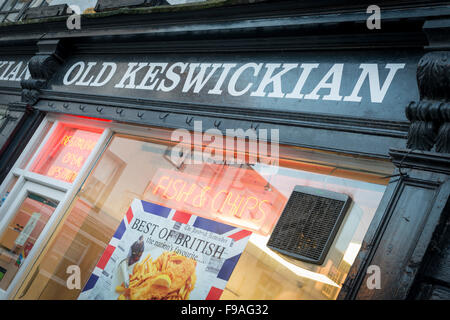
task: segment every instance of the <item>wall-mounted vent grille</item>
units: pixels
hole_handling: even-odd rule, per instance
[[[269,240],[267,246],[272,249],[300,260],[315,264],[322,264],[334,239],[351,201],[350,197],[346,195],[325,190],[301,186],[296,186],[286,205],[282,214],[279,219]]]

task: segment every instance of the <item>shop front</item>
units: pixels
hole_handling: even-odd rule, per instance
[[[18,44],[15,53],[5,48],[0,49],[0,164],[0,180],[2,182],[27,143],[43,116],[38,111],[32,110],[25,105],[21,103],[22,90],[21,81],[29,79],[31,76],[28,70],[28,61],[35,52],[35,48],[29,44]],[[0,204],[4,201],[7,194],[1,193]],[[16,54],[18,50],[21,54]]]
[[[428,260],[435,259],[429,245],[433,238],[439,243],[448,210],[448,141],[426,148],[413,123],[429,121],[416,110],[429,99],[417,78],[435,58],[424,47],[424,40],[432,47],[432,36],[426,40],[423,23],[439,13],[432,7],[415,13],[393,9],[383,37],[397,38],[398,42],[377,42],[380,38],[357,37],[344,21],[316,25],[320,15],[261,17],[246,25],[249,18],[235,7],[226,9],[237,20],[221,21],[218,29],[197,21],[182,30],[158,26],[151,30],[121,29],[130,17],[124,16],[91,19],[79,36],[55,30],[37,43],[39,50],[31,59],[29,79],[22,81],[23,103],[46,115],[0,187],[0,192],[9,194],[0,208],[0,299],[159,299],[170,300],[203,299],[257,300],[398,299],[415,298],[423,289]],[[323,40],[298,46],[298,38],[308,39],[306,31],[322,35]],[[108,37],[99,37],[97,28],[105,22],[109,19]],[[325,47],[325,33],[336,34],[332,49]],[[437,93],[434,98],[446,111],[446,100]],[[291,24],[283,36],[276,32],[283,23]],[[443,23],[427,25],[428,31],[442,29]],[[354,21],[356,12],[342,17]],[[172,41],[160,41],[161,33]]]
[[[2,267],[6,270],[2,289],[6,292],[15,285],[14,280],[28,267],[27,276],[15,297],[22,299],[76,299],[81,291],[67,288],[67,268],[74,264],[81,268],[82,284],[86,283],[99,266],[112,238],[131,209],[138,211],[139,206],[152,204],[171,209],[179,216],[178,223],[187,223],[195,216],[242,229],[245,243],[233,272],[221,288],[223,299],[334,299],[354,260],[386,188],[386,177],[394,170],[389,162],[354,158],[284,145],[279,147],[279,165],[270,165],[275,158],[269,155],[260,162],[251,163],[248,159],[259,155],[245,154],[241,155],[234,150],[227,161],[216,161],[220,153],[226,156],[229,149],[217,147],[212,150],[210,144],[193,146],[203,151],[204,161],[196,163],[194,157],[176,158],[171,153],[190,149],[191,145],[173,142],[173,130],[49,114],[36,134],[43,138],[39,148],[20,161],[24,164],[12,170],[16,184],[10,201],[5,203],[5,219],[10,221],[2,233],[3,260],[9,259],[10,265],[2,261]],[[293,250],[285,247],[285,243],[274,244],[274,249],[268,249],[267,243],[288,201],[295,201],[291,206],[297,207],[301,204],[311,211],[335,214],[328,217],[301,217],[305,223],[300,241],[306,258],[313,262],[295,259],[292,255],[280,255],[280,250]],[[143,234],[148,248],[144,253],[152,252],[149,238],[170,252],[195,255],[200,267],[212,268],[215,247],[208,248],[189,242],[183,243],[153,227],[156,222],[148,217],[144,220],[137,216],[129,221],[130,229],[136,224],[136,235]],[[346,195],[348,203],[340,218],[340,203],[328,202],[334,195]],[[300,231],[292,227],[279,233],[282,240],[295,235]],[[44,247],[34,265],[26,263],[33,258],[33,248]],[[327,239],[337,220],[341,220],[331,239]],[[103,271],[115,276],[119,269],[111,267]],[[201,283],[201,272],[197,271],[199,290],[208,283]],[[214,136],[215,141],[224,140],[222,145],[227,146],[227,137]],[[49,235],[44,246],[40,239],[41,233]],[[167,228],[175,228],[172,222]]]

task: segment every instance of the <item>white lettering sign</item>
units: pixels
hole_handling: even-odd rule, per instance
[[[120,67],[114,62],[89,62],[78,61],[69,67],[63,78],[63,85],[100,87],[110,85],[119,89],[137,89],[141,90],[169,92],[177,89],[184,93],[216,95],[226,94],[236,97],[246,95],[257,97],[355,102],[360,103],[363,98],[368,99],[373,103],[382,103],[397,73],[406,67],[404,63],[388,63],[384,65],[377,63],[362,63],[358,65],[341,63],[322,65],[318,63],[260,63],[250,62],[240,65],[228,63],[191,63],[177,62],[173,63],[163,62],[131,62],[126,64],[126,68]],[[0,62],[0,68],[5,65],[2,77],[13,78],[18,77],[20,66],[13,67],[5,62]],[[364,83],[368,91],[367,97],[361,96]],[[342,92],[341,83],[345,83],[346,92]],[[119,77],[114,77],[119,70]],[[115,83],[109,84],[114,79]]]
[[[19,82],[22,80],[28,80],[31,76],[28,69],[28,65],[21,61],[0,61],[0,81],[15,81]]]

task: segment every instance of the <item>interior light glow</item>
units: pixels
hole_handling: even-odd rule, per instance
[[[252,235],[249,241],[273,259],[299,276],[340,288],[340,286],[336,283],[323,274],[320,274],[300,267],[288,262],[276,253],[268,248],[266,245],[269,237],[267,236],[263,236],[256,234],[252,234]]]
[[[226,167],[216,164],[209,164],[205,171],[196,175],[160,168],[153,177],[144,194],[145,199],[180,211],[191,212],[209,219],[223,222],[267,235],[278,218],[286,201],[286,197],[274,187],[270,192],[263,188],[268,183],[263,177],[251,168]]]
[[[352,265],[361,247],[361,244],[351,242],[346,250],[344,255],[343,260],[349,264]]]
[[[72,116],[74,117],[86,119],[99,121],[108,122],[112,122],[112,120],[108,119],[98,118],[85,116],[77,115],[70,115],[68,116]]]
[[[35,161],[31,170],[36,173],[41,174],[70,183],[74,181],[88,157],[96,145],[101,135],[103,129],[91,128],[82,128],[61,124],[53,133]]]

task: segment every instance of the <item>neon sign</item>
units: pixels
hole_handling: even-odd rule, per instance
[[[194,183],[190,184],[184,180],[172,178],[169,176],[162,176],[152,192],[156,194],[160,193],[164,199],[173,199],[178,202],[183,202],[191,205],[197,208],[202,208],[241,218],[245,212],[249,214],[254,221],[264,220],[267,214],[265,210],[261,207],[269,201],[259,199],[254,196],[242,196],[238,193],[224,189],[218,191],[209,186],[201,187]],[[209,191],[212,200],[207,203],[207,199],[206,195]]]
[[[241,168],[220,166],[224,168],[211,176],[197,176],[164,169],[159,169],[146,191],[144,197],[153,201],[157,201],[163,205],[169,205],[173,208],[244,228],[264,234],[268,234],[281,213],[287,198],[274,188],[266,189],[267,181],[251,168]]]
[[[100,136],[101,132],[93,132],[76,128],[60,127],[55,131],[47,144],[44,148],[34,166],[33,171],[60,180],[71,183],[74,181],[86,160],[89,155],[95,146]]]

